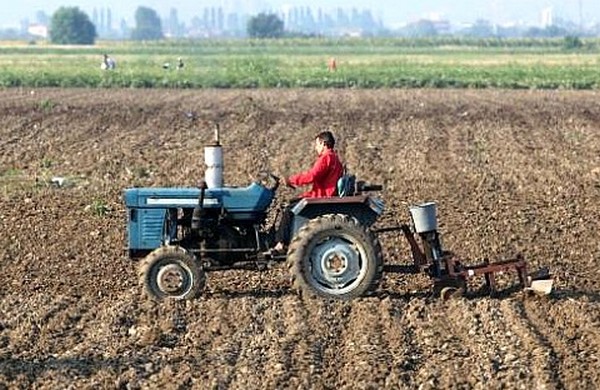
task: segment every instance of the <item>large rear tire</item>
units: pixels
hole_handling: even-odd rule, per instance
[[[184,249],[178,246],[164,246],[155,250],[145,257],[140,266],[140,278],[145,290],[151,298],[157,300],[172,299],[176,300],[191,299],[198,297],[205,284],[206,279],[205,274],[193,255],[188,252]]]
[[[300,229],[289,245],[288,256],[288,261],[294,288],[299,292],[303,294],[343,300],[348,300],[373,293],[377,289],[383,273],[383,263],[381,246],[377,238],[369,229],[362,226],[356,218],[340,214],[329,214],[311,220]]]

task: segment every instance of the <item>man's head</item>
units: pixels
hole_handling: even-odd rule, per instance
[[[315,137],[315,148],[316,152],[320,155],[324,151],[327,149],[333,149],[335,145],[335,139],[333,135],[330,131],[324,131],[320,133]]]

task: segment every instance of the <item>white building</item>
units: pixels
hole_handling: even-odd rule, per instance
[[[541,13],[541,26],[544,28],[551,26],[554,24],[554,11],[552,7],[548,7],[548,8],[543,9]]]
[[[37,36],[44,38],[48,38],[48,28],[46,25],[36,24],[30,24],[27,30],[30,35]]]

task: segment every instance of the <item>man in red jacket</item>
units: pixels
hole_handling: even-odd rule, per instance
[[[295,187],[312,184],[312,189],[300,195],[300,198],[315,197],[330,197],[336,195],[337,187],[337,182],[343,174],[343,167],[334,149],[335,141],[333,134],[329,131],[325,131],[318,134],[315,139],[315,150],[318,156],[317,160],[311,169],[305,172],[299,173],[291,176],[285,180],[287,185]]]
[[[318,156],[317,160],[311,169],[307,171],[293,175],[285,179],[286,185],[294,188],[298,186],[302,186],[312,184],[312,189],[300,195],[300,197],[291,200],[289,205],[285,208],[279,228],[276,237],[277,245],[273,248],[280,253],[289,241],[289,227],[292,217],[291,208],[303,198],[311,198],[331,197],[336,195],[337,189],[337,182],[343,174],[343,167],[334,149],[335,143],[335,139],[333,135],[330,131],[324,131],[315,136],[315,150]]]

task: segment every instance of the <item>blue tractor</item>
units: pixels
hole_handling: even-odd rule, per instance
[[[124,193],[128,222],[128,251],[131,258],[141,258],[140,277],[146,292],[154,299],[191,299],[200,295],[209,271],[235,269],[262,270],[281,263],[287,263],[294,289],[304,295],[346,300],[371,294],[377,289],[383,273],[383,259],[378,234],[401,231],[408,241],[413,262],[408,273],[426,272],[432,279],[434,293],[446,298],[465,293],[468,278],[481,275],[484,279],[486,291],[493,295],[499,291],[495,275],[514,270],[519,280],[519,287],[545,294],[551,293],[552,281],[547,269],[528,275],[526,262],[522,257],[491,263],[487,260],[480,264],[467,266],[456,256],[443,250],[437,227],[436,203],[430,202],[410,207],[410,224],[375,229],[373,225],[384,211],[383,201],[375,194],[382,186],[368,184],[346,174],[338,182],[338,195],[330,198],[306,198],[294,205],[288,227],[291,239],[285,254],[274,252],[277,221],[267,223],[280,181],[276,176],[267,172],[259,174],[254,182],[245,187],[229,187],[222,184],[223,157],[217,131],[214,144],[205,147],[205,178],[197,188],[128,188]]]
[[[301,293],[341,299],[349,299],[371,293],[377,288],[383,272],[383,261],[380,243],[370,227],[383,212],[383,201],[369,193],[382,188],[357,181],[351,176],[344,176],[339,182],[339,196],[328,198],[305,198],[291,209],[293,216],[289,225],[291,239],[285,255],[273,251],[278,217],[271,224],[267,223],[279,184],[279,178],[267,172],[260,173],[255,181],[245,187],[228,187],[222,185],[222,151],[217,135],[215,143],[205,147],[205,180],[196,188],[128,188],[124,193],[128,216],[128,249],[130,258],[141,258],[140,277],[147,293],[154,299],[190,299],[198,296],[202,291],[208,271],[245,268],[260,270],[286,261],[290,269],[294,287]]]

